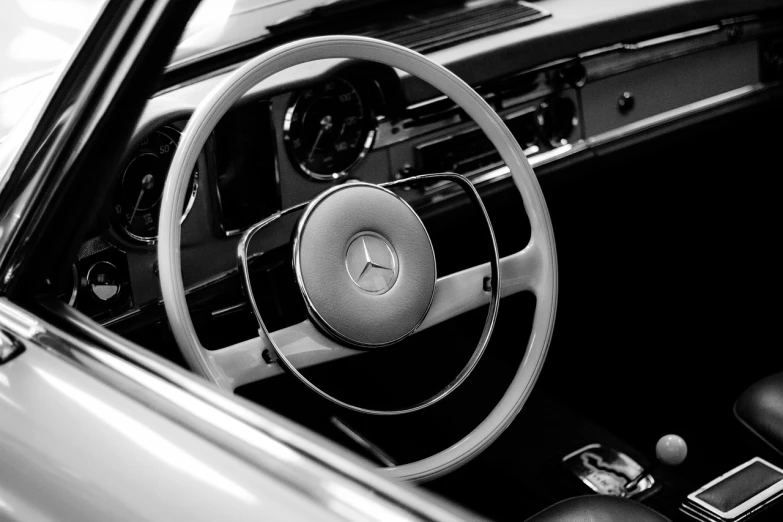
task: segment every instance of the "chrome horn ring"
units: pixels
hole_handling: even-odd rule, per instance
[[[333,403],[350,410],[366,414],[384,416],[398,415],[415,412],[435,404],[453,392],[471,373],[486,349],[492,334],[497,317],[500,297],[499,290],[499,254],[493,229],[487,212],[475,187],[463,176],[455,174],[428,174],[380,185],[360,183],[339,186],[325,192],[307,204],[301,204],[276,213],[245,232],[240,240],[237,253],[243,287],[259,326],[259,333],[274,353],[273,359],[282,364],[284,368],[317,394]],[[336,339],[362,349],[371,349],[394,344],[414,333],[425,317],[432,301],[437,273],[433,273],[433,283],[426,306],[415,325],[398,338],[386,343],[371,344],[359,342],[340,334],[318,311],[303,282],[300,246],[304,228],[313,210],[323,201],[336,192],[354,187],[369,186],[381,189],[402,201],[387,188],[421,181],[449,181],[455,183],[466,192],[471,202],[479,208],[486,222],[491,256],[490,260],[491,272],[487,290],[490,295],[489,309],[481,336],[471,357],[457,376],[442,389],[426,399],[407,408],[388,410],[366,408],[340,400],[318,387],[301,373],[274,341],[262,317],[252,289],[249,264],[251,243],[254,236],[284,216],[305,209],[297,227],[294,243],[294,270],[311,320]],[[350,238],[350,244],[357,238],[355,234]],[[406,207],[415,212],[403,201]]]

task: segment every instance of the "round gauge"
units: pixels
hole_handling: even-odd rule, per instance
[[[334,78],[328,82],[303,91],[286,113],[284,125],[284,137],[291,160],[303,173],[315,179],[322,180],[336,179],[344,175],[363,158],[372,146],[375,136],[375,129],[372,114],[363,104],[360,94],[352,84],[341,78]]]
[[[111,301],[117,297],[121,290],[121,280],[119,272],[113,264],[106,261],[99,261],[92,266],[89,270],[86,278],[87,286],[91,291],[93,296],[100,301],[105,302]]]
[[[180,135],[179,131],[171,127],[163,127],[147,136],[125,168],[115,191],[114,208],[116,225],[131,238],[146,243],[154,243],[157,237],[160,203],[166,177],[175,152]],[[198,188],[198,172],[196,167],[191,177],[186,200],[184,204],[182,220],[186,217],[195,200]]]

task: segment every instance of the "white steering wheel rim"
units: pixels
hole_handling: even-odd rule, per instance
[[[169,172],[162,197],[158,247],[160,283],[166,312],[176,341],[193,370],[222,387],[226,387],[224,374],[200,344],[188,310],[181,270],[180,244],[181,232],[179,209],[183,207],[190,175],[209,136],[224,114],[250,89],[268,77],[298,64],[321,59],[349,58],[380,63],[402,70],[431,84],[458,104],[484,132],[497,149],[510,171],[514,182],[522,197],[531,229],[531,240],[526,249],[535,248],[541,261],[533,286],[536,302],[532,330],[524,358],[505,394],[487,417],[469,434],[452,446],[432,456],[411,463],[379,470],[384,474],[401,479],[420,481],[436,478],[465,463],[478,454],[508,427],[527,400],[543,365],[553,330],[557,297],[557,263],[552,225],[538,181],[523,151],[501,119],[473,89],[451,72],[421,55],[404,47],[371,38],[344,36],[326,36],[297,41],[266,52],[235,71],[208,94],[195,110],[184,131]]]

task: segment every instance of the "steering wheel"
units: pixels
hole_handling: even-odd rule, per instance
[[[532,330],[524,357],[504,395],[487,417],[457,444],[421,460],[380,470],[397,478],[421,481],[441,476],[477,455],[508,427],[530,395],[544,362],[554,325],[557,296],[557,262],[552,225],[539,184],[521,148],[498,115],[471,87],[440,65],[415,52],[394,44],[364,37],[328,36],[297,41],[271,50],[246,63],[213,89],[196,108],[184,131],[166,180],[161,207],[158,250],[160,282],[166,311],[175,339],[191,369],[227,391],[281,372],[284,367],[322,396],[349,409],[377,415],[403,414],[430,406],[455,390],[474,368],[490,339],[501,297],[524,291],[532,292],[536,298]],[[476,190],[466,178],[452,174],[429,174],[458,183],[485,216],[491,262],[438,278],[434,254],[428,233],[412,208],[386,186],[357,183],[343,184],[328,190],[309,203],[279,212],[247,230],[238,244],[238,262],[246,291],[259,324],[259,337],[222,349],[209,351],[200,344],[188,310],[181,271],[180,242],[180,212],[185,199],[189,177],[211,132],[229,109],[254,86],[274,74],[301,63],[337,57],[376,62],[400,69],[433,85],[459,105],[487,135],[506,164],[521,195],[531,230],[530,242],[519,252],[499,260],[490,222]],[[370,410],[333,398],[301,376],[300,368],[392,345],[414,333],[486,304],[490,305],[482,336],[469,362],[447,387],[423,402],[402,410]],[[249,246],[256,232],[295,213],[301,213],[294,238],[294,270],[307,307],[310,320],[270,333],[261,318],[248,278]]]

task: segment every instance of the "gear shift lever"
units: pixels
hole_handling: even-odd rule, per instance
[[[677,435],[670,434],[660,438],[656,445],[656,458],[663,464],[670,466],[678,466],[684,461],[687,455],[687,445],[683,438]]]
[[[670,434],[664,436],[659,439],[656,445],[656,456],[660,464],[649,469],[643,470],[640,474],[625,486],[625,490],[629,492],[633,490],[641,480],[648,476],[652,475],[654,470],[661,464],[668,466],[678,466],[684,461],[687,455],[687,445],[683,438],[674,434]]]

